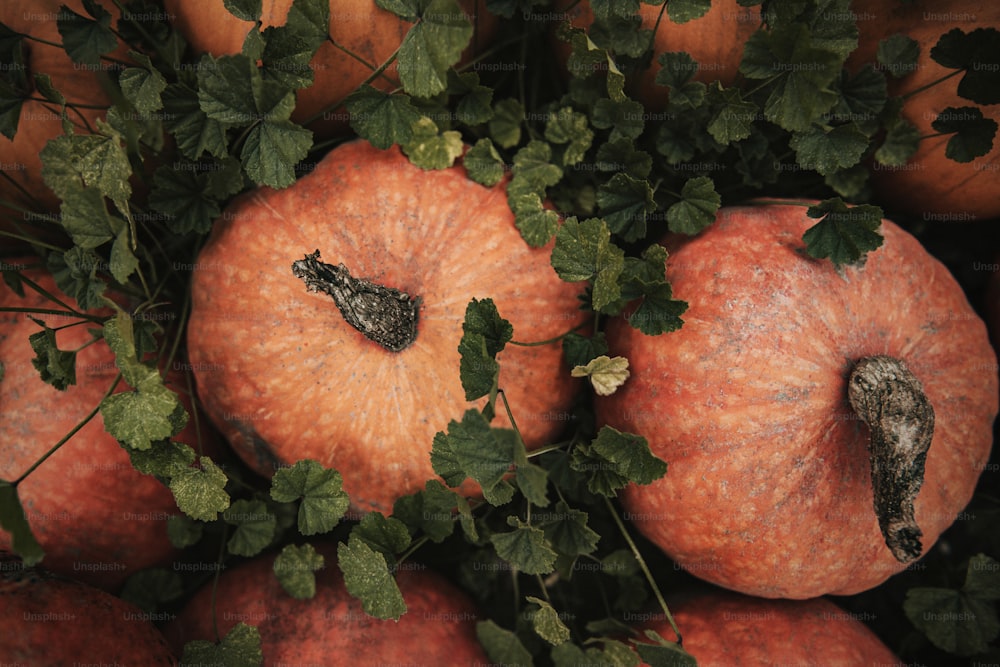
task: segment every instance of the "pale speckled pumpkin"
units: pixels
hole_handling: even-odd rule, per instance
[[[856,360],[878,353],[902,359],[922,384],[935,413],[935,430],[926,463],[926,476],[914,506],[925,553],[968,503],[990,450],[998,399],[996,360],[984,327],[952,275],[911,235],[888,220],[882,221],[883,247],[869,254],[864,265],[836,269],[830,261],[812,259],[804,252],[803,232],[815,223],[800,205],[761,205],[721,209],[714,224],[692,240],[668,239],[667,275],[676,297],[690,303],[681,330],[656,337],[644,336],[619,318],[609,323],[607,335],[611,353],[628,357],[633,375],[615,395],[597,399],[598,422],[646,436],[653,452],[668,462],[668,474],[651,485],[624,489],[622,502],[625,513],[643,533],[692,574],[730,589],[764,597],[808,598],[824,594],[852,594],[873,587],[905,567],[887,550],[874,514],[867,445],[869,428],[854,415],[847,398],[847,379]]]
[[[697,659],[699,667],[762,667],[776,665],[823,665],[827,667],[880,667],[902,664],[894,654],[858,616],[842,609],[828,599],[818,598],[804,601],[759,599],[721,591],[696,593],[669,606],[682,635],[684,648]],[[643,624],[643,629],[652,629],[669,641],[677,640],[668,622],[662,617]]]
[[[336,549],[330,544],[316,544],[317,550],[325,557],[325,566],[316,573],[316,595],[310,599],[297,600],[284,591],[273,571],[274,554],[264,554],[223,573],[216,589],[210,581],[188,601],[175,619],[165,626],[164,633],[179,657],[186,643],[196,640],[216,640],[215,628],[222,637],[240,621],[259,629],[264,665],[350,665],[360,667],[376,667],[380,665],[407,665],[437,667],[442,665],[471,666],[488,664],[488,660],[476,637],[476,622],[482,619],[469,597],[439,575],[416,564],[398,572],[395,577],[408,610],[397,621],[372,618],[363,609],[361,602],[348,594],[336,558]]]
[[[565,332],[586,320],[576,300],[581,286],[561,282],[549,264],[550,248],[530,249],[515,228],[503,185],[487,188],[470,181],[461,166],[441,171],[422,171],[395,148],[384,152],[360,140],[336,148],[293,187],[280,191],[261,189],[242,197],[223,213],[198,259],[192,282],[193,308],[188,333],[191,359],[204,407],[248,464],[268,475],[278,466],[309,458],[340,471],[355,509],[388,511],[397,497],[420,490],[434,476],[429,455],[433,437],[475,404],[467,402],[460,382],[458,348],[466,306],[472,298],[493,298],[501,316],[513,324],[515,341],[543,341]],[[400,352],[389,352],[346,323],[330,295],[307,292],[305,284],[291,272],[291,264],[319,248],[325,263],[343,263],[353,275],[420,297],[416,342]],[[538,445],[559,432],[579,381],[570,378],[558,343],[534,347],[508,346],[500,355],[500,382],[528,447]],[[495,425],[509,424],[501,407]],[[471,494],[477,489],[470,483],[462,489]]]

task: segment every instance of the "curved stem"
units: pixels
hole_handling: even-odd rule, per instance
[[[874,508],[885,543],[899,562],[910,563],[922,554],[921,538],[922,532],[915,521],[913,504],[923,482],[926,457],[932,440],[934,427],[934,411],[919,381],[901,360],[886,355],[875,355],[858,361],[848,380],[848,399],[857,416],[868,425],[870,437],[868,449],[870,461]]]
[[[510,340],[509,344],[523,347],[544,346],[561,340],[568,335],[577,331],[587,326],[590,322],[584,322],[577,325],[568,331],[551,338],[540,341],[532,342],[525,342]]]
[[[677,638],[677,644],[682,646],[682,635],[652,574],[617,511],[609,498],[605,496],[604,501],[608,510],[638,563],[666,617]]]

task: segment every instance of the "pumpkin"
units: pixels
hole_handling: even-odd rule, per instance
[[[99,413],[16,486],[30,527],[45,553],[43,564],[47,569],[113,592],[135,571],[168,562],[177,553],[167,538],[166,518],[179,513],[171,491],[155,478],[140,473],[133,467],[126,451],[105,429]],[[94,326],[72,326],[79,319],[35,312],[29,315],[57,329],[56,340],[60,350],[78,350],[76,361],[76,383],[61,391],[44,382],[32,362],[35,356],[28,336],[43,330],[23,312],[1,312],[0,317],[0,361],[4,370],[0,391],[0,480],[14,481],[22,475],[98,406],[118,372],[113,353],[102,339],[94,343],[88,329]],[[48,292],[75,308],[74,300],[60,292],[50,274],[33,267],[38,260],[5,260],[5,268],[17,268]],[[0,291],[0,308],[53,308],[53,303],[25,285],[23,299],[7,288]],[[176,439],[197,448],[199,438],[191,420]],[[173,388],[184,387],[182,374],[176,369],[170,376]],[[0,530],[0,549],[11,549],[10,534]],[[192,405],[181,389],[181,399],[190,415]],[[206,433],[200,437],[206,447],[214,447]],[[115,393],[130,389],[122,382]]]
[[[530,249],[516,229],[503,184],[488,188],[470,181],[461,166],[427,172],[411,164],[398,148],[382,151],[361,140],[338,146],[294,186],[281,191],[261,188],[237,199],[217,221],[193,271],[188,346],[200,396],[208,414],[247,464],[264,474],[304,458],[340,470],[354,509],[388,511],[397,497],[420,490],[434,475],[429,454],[434,436],[475,405],[466,401],[459,375],[459,346],[466,307],[472,299],[492,298],[500,315],[512,323],[516,342],[546,341],[586,322],[576,299],[580,286],[561,282],[549,264],[550,248]],[[559,343],[528,347],[509,344],[499,355],[500,383],[528,447],[536,446],[557,434],[578,387],[563,363]],[[344,290],[384,291],[380,309],[403,297],[397,333],[416,333],[413,342],[398,352],[392,338],[376,342],[350,323],[351,307],[363,302],[353,298],[344,313],[330,294],[315,291],[291,269],[318,251],[326,270],[348,276],[334,279]],[[511,425],[501,408],[494,425]],[[461,487],[464,494],[477,492],[472,482]]]
[[[704,82],[720,81],[724,85],[731,85],[736,82],[745,42],[763,25],[759,8],[741,6],[738,0],[715,0],[708,11],[701,17],[684,23],[676,23],[670,19],[669,2],[664,16],[657,25],[663,6],[640,4],[638,12],[643,30],[656,30],[653,36],[653,56],[651,62],[631,84],[630,93],[649,109],[663,109],[667,106],[668,89],[655,83],[655,79],[662,66],[657,60],[661,54],[671,52],[687,52],[698,64],[693,80]],[[588,28],[594,22],[594,14],[588,1],[561,0],[554,6],[563,12],[574,27]],[[570,46],[557,38],[554,42],[559,57],[565,63],[569,57]]]
[[[58,45],[63,43],[55,21],[62,5],[79,14],[87,16],[82,0],[13,0],[0,4],[0,22],[13,30],[33,37],[22,42],[25,50],[24,73],[25,85],[33,87],[21,108],[17,132],[12,140],[0,134],[0,151],[4,176],[0,178],[0,199],[14,202],[36,213],[16,220],[20,228],[37,236],[38,229],[49,217],[42,214],[58,210],[60,201],[42,179],[40,151],[49,140],[64,133],[58,105],[40,101],[41,94],[33,88],[35,73],[48,74],[53,86],[64,95],[68,103],[78,105],[77,109],[67,109],[67,115],[77,133],[88,133],[94,129],[97,118],[103,119],[111,101],[107,91],[111,82],[108,72],[91,65],[74,63],[61,46],[46,44],[35,40],[45,40]],[[117,18],[119,11],[111,0],[100,0],[98,4]],[[121,60],[127,59],[126,49],[122,48],[110,55]],[[14,224],[4,224],[7,229],[18,229]],[[5,212],[5,216],[13,221],[13,213]]]
[[[657,337],[646,337],[618,318],[607,325],[607,341],[613,353],[628,357],[633,374],[615,395],[596,398],[598,422],[647,437],[652,451],[669,463],[665,477],[649,486],[624,488],[621,501],[626,517],[682,567],[704,579],[730,589],[763,597],[809,598],[825,594],[849,595],[874,587],[924,553],[969,502],[991,448],[993,423],[998,407],[996,359],[984,326],[954,278],[914,237],[887,219],[880,222],[884,246],[868,254],[864,264],[840,267],[805,255],[804,232],[815,223],[801,204],[781,203],[722,208],[711,226],[690,240],[667,239],[666,273],[677,297],[690,303],[681,330]]]
[[[877,65],[876,53],[879,41],[901,32],[917,41],[921,54],[912,71],[899,78],[887,74],[890,95],[910,95],[903,104],[902,117],[917,128],[921,140],[917,151],[904,166],[897,167],[875,164],[872,181],[878,203],[889,209],[936,221],[964,221],[1000,217],[1000,197],[996,186],[1000,169],[1000,136],[994,136],[992,149],[985,155],[963,164],[946,157],[945,148],[953,135],[940,135],[931,124],[946,108],[979,107],[986,118],[1000,123],[1000,104],[978,105],[957,95],[960,75],[935,83],[955,71],[931,60],[930,52],[943,34],[957,28],[967,32],[981,28],[1000,29],[1000,4],[987,0],[975,1],[961,0],[900,2],[889,0],[856,0],[851,6],[858,19],[859,45],[848,61],[848,68],[855,71],[866,63]]]
[[[347,131],[349,116],[340,103],[371,76],[373,68],[382,64],[398,49],[412,24],[378,6],[374,0],[330,0],[330,38],[356,56],[352,57],[329,41],[321,46],[309,64],[314,76],[313,84],[298,91],[292,120],[304,124],[323,138]],[[231,15],[221,0],[165,0],[165,7],[173,23],[197,53],[209,53],[216,57],[240,52],[247,34],[255,25]],[[468,62],[476,51],[490,40],[498,25],[497,18],[484,10],[481,0],[459,0],[476,31],[460,62]],[[262,28],[285,24],[293,0],[264,0],[261,17]],[[394,62],[382,76],[370,83],[384,90],[398,89],[398,66]]]
[[[336,550],[329,545],[318,544],[316,549],[325,557],[325,566],[316,573],[315,595],[309,599],[297,599],[285,592],[274,572],[275,554],[264,554],[222,573],[216,584],[210,581],[192,597],[163,631],[179,658],[186,643],[197,640],[216,641],[233,627],[240,622],[256,627],[260,635],[264,665],[292,664],[353,665],[360,667],[397,664],[444,665],[480,665],[488,662],[475,634],[478,612],[466,595],[444,578],[414,562],[399,570],[395,578],[408,610],[397,620],[380,620],[367,614],[359,601],[348,593],[336,560]]]
[[[25,567],[20,560],[8,553],[0,552],[0,638],[0,656],[6,664],[52,667],[84,663],[114,665],[176,665],[172,652],[163,635],[152,623],[152,615],[104,591],[42,569]]]
[[[896,665],[901,663],[894,654],[863,622],[867,615],[847,612],[826,598],[806,600],[768,600],[749,597],[729,592],[713,590],[690,594],[669,607],[683,638],[684,649],[696,658],[699,665],[730,665],[753,666],[822,664],[829,667],[848,667]],[[642,629],[653,630],[669,641],[676,641],[676,635],[661,613],[642,624]]]

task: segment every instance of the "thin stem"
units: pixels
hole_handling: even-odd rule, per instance
[[[637,561],[652,589],[657,600],[677,638],[677,644],[682,645],[682,639],[680,631],[654,578],[646,563],[613,504],[609,497],[604,497],[604,501],[620,532],[625,539],[633,555]]]
[[[416,551],[430,540],[429,536],[423,535],[415,541],[401,554],[397,557],[396,564],[397,569]]]
[[[511,345],[526,347],[543,346],[560,341],[568,335],[586,327],[590,322],[584,322],[577,325],[568,331],[551,338],[542,341],[532,342],[510,341]]]
[[[958,69],[920,87],[901,95],[904,100],[908,99],[913,96],[939,84],[953,77],[965,74],[965,69]]]
[[[122,377],[120,371],[102,398],[92,410],[75,426],[66,434],[47,452],[15,480],[11,483],[15,487],[27,477],[59,449],[91,420],[96,416],[100,409],[100,406],[103,400],[111,396]]]

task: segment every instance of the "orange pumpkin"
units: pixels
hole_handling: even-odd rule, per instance
[[[690,303],[680,331],[649,338],[618,319],[609,323],[607,337],[612,353],[627,356],[634,373],[619,392],[596,403],[599,422],[646,436],[653,452],[668,462],[668,474],[652,485],[623,490],[623,510],[646,536],[691,573],[724,587],[763,597],[809,598],[825,594],[853,594],[878,585],[932,545],[970,500],[992,445],[992,426],[998,407],[996,360],[983,323],[948,270],[905,231],[886,219],[880,224],[885,245],[868,255],[863,265],[835,268],[831,261],[811,259],[804,251],[803,233],[814,224],[804,206],[776,204],[723,208],[710,228],[686,242],[668,239],[667,275],[677,297]],[[915,503],[916,530],[902,526],[905,502],[890,507],[884,528],[895,539],[909,538],[908,555],[891,552],[873,508],[873,483],[882,494],[895,478],[872,475],[868,449],[871,434],[903,426],[920,436],[927,425],[913,420],[927,405],[895,423],[891,408],[873,421],[868,410],[884,405],[869,395],[867,407],[856,413],[852,406],[876,366],[866,359],[899,359],[918,382],[902,386],[904,372],[887,386],[899,396],[912,396],[920,384],[933,412],[932,437]],[[916,442],[904,433],[910,451],[894,454],[923,466]]]
[[[671,52],[687,52],[699,64],[693,80],[707,83],[718,80],[725,85],[731,85],[736,81],[745,43],[762,25],[759,7],[742,7],[737,0],[715,0],[704,16],[684,23],[676,23],[669,18],[669,2],[665,13],[657,27],[657,21],[663,7],[641,3],[638,13],[642,20],[642,29],[649,30],[656,28],[653,38],[653,58],[651,64],[631,84],[630,93],[650,109],[663,109],[667,106],[668,89],[655,83],[655,78],[662,67],[657,59],[661,54]],[[555,6],[565,13],[573,26],[587,28],[594,22],[594,14],[587,0],[576,2],[561,0]],[[570,50],[568,43],[555,39],[557,53],[564,63],[568,58]]]
[[[291,119],[305,124],[318,135],[324,137],[343,133],[347,128],[349,115],[339,104],[371,75],[374,67],[378,67],[397,50],[412,25],[392,13],[377,6],[374,0],[330,0],[330,35],[333,41],[365,61],[361,62],[330,42],[322,45],[309,64],[314,74],[314,84],[297,92],[297,105]],[[240,52],[247,34],[254,26],[233,16],[220,0],[165,0],[165,6],[175,26],[198,53],[209,53],[216,57]],[[462,59],[466,63],[478,49],[489,41],[497,26],[497,18],[482,9],[483,5],[479,0],[460,0],[476,31]],[[263,27],[285,25],[292,0],[264,0],[261,19]],[[385,90],[398,88],[398,66],[394,62],[381,77],[372,81],[372,85]]]
[[[516,341],[545,341],[585,322],[576,298],[580,286],[561,282],[549,264],[550,249],[532,249],[519,237],[502,184],[488,189],[469,180],[462,167],[426,172],[411,164],[397,147],[381,152],[362,140],[335,148],[311,173],[286,190],[260,189],[238,199],[222,214],[198,258],[192,280],[192,311],[187,338],[199,392],[207,412],[247,463],[268,476],[278,466],[309,458],[340,471],[355,509],[388,511],[397,497],[419,490],[434,475],[429,455],[433,437],[470,408],[459,379],[459,346],[465,309],[472,298],[492,298],[501,316],[511,321]],[[326,263],[343,263],[351,275],[419,298],[415,341],[398,353],[381,346],[350,325],[328,294],[309,292],[291,265],[317,249]],[[559,343],[532,347],[509,345],[500,354],[500,382],[528,447],[539,445],[558,432],[561,420],[551,416],[566,413],[577,386],[563,363]],[[502,408],[495,425],[510,425]],[[478,488],[470,483],[462,489],[471,494]]]
[[[171,491],[155,478],[135,471],[126,450],[106,431],[99,413],[22,481],[16,487],[31,528],[45,553],[44,568],[114,592],[135,571],[168,562],[177,552],[167,538],[166,518],[179,513]],[[79,350],[76,361],[76,383],[62,392],[43,382],[31,361],[35,356],[28,337],[42,329],[22,312],[0,312],[0,358],[5,372],[0,387],[0,478],[11,482],[29,469],[98,405],[118,372],[113,353],[103,340],[91,344],[90,326],[69,326],[79,320],[58,315],[30,314],[57,329],[56,341],[60,350]],[[22,268],[35,283],[75,308],[77,303],[60,292],[48,272],[30,268],[37,260],[5,260],[5,265]],[[5,287],[0,293],[0,306],[8,308],[53,308],[53,303],[26,286],[24,299]],[[198,440],[192,421],[176,438],[197,448]],[[11,549],[10,534],[0,530],[0,549]],[[184,386],[181,372],[171,373],[175,388]],[[115,392],[128,391],[128,386],[121,382]],[[187,411],[193,409],[180,389]]]
[[[901,661],[864,623],[865,615],[859,616],[843,610],[824,597],[804,601],[759,599],[721,591],[708,591],[691,595],[669,607],[681,633],[685,650],[696,658],[699,665],[739,665],[749,667],[779,665],[807,665],[820,663],[829,667],[848,667],[896,665]],[[662,615],[643,624],[641,629],[652,629],[669,641],[677,641],[672,628]]]
[[[325,544],[316,547],[325,558],[325,566],[316,573],[316,592],[314,598],[297,600],[283,590],[274,572],[275,555],[262,555],[221,574],[217,587],[211,581],[195,594],[163,631],[179,657],[186,643],[196,640],[216,641],[216,628],[220,638],[239,622],[256,627],[260,634],[264,664],[326,664],[367,666],[400,664],[441,665],[480,665],[488,662],[474,632],[479,613],[464,593],[436,574],[418,566],[400,570],[395,577],[408,610],[397,621],[376,619],[365,612],[360,601],[349,595],[336,560],[336,550]]]
[[[0,164],[8,178],[0,177],[0,198],[15,202],[37,213],[16,219],[27,230],[45,224],[41,213],[58,211],[60,200],[42,180],[40,152],[49,140],[63,133],[59,106],[36,100],[42,96],[34,90],[31,101],[23,103],[14,140],[0,134]],[[94,129],[96,120],[104,117],[111,100],[106,91],[111,82],[106,71],[94,66],[74,63],[61,47],[26,39],[24,43],[27,81],[32,85],[35,72],[49,75],[53,86],[64,95],[68,103],[85,107],[66,111],[77,133],[87,133]],[[87,16],[81,0],[13,0],[0,4],[0,22],[12,29],[38,39],[61,44],[63,39],[58,32],[56,19],[62,4],[81,15]],[[100,0],[98,4],[117,18],[118,12],[112,0]],[[121,48],[112,55],[116,58],[126,59],[125,49]],[[9,218],[15,214],[5,210],[3,215]]]
[[[52,667],[81,663],[81,659],[96,664],[167,666],[176,664],[172,652],[163,635],[151,622],[149,614],[115,596],[77,581],[57,576],[45,570],[24,567],[19,559],[0,551],[0,625],[5,629],[0,635],[0,655],[7,664]]]
[[[898,33],[906,34],[919,44],[920,54],[913,70],[901,78],[888,77],[890,95],[913,95],[904,102],[902,116],[916,127],[922,139],[916,153],[901,168],[875,164],[873,180],[878,202],[889,209],[919,216],[926,220],[963,221],[1000,217],[1000,134],[994,137],[992,149],[985,155],[966,163],[959,163],[945,157],[945,148],[952,135],[938,136],[931,124],[945,108],[979,106],[985,117],[1000,123],[1000,105],[978,105],[957,95],[960,75],[921,89],[956,71],[941,66],[931,59],[930,52],[942,35],[956,28],[968,32],[980,28],[1000,29],[1000,4],[987,0],[975,1],[961,0],[900,2],[891,0],[857,0],[851,4],[859,27],[859,45],[848,61],[848,67],[855,70],[865,63],[877,64],[876,53],[879,41]]]

